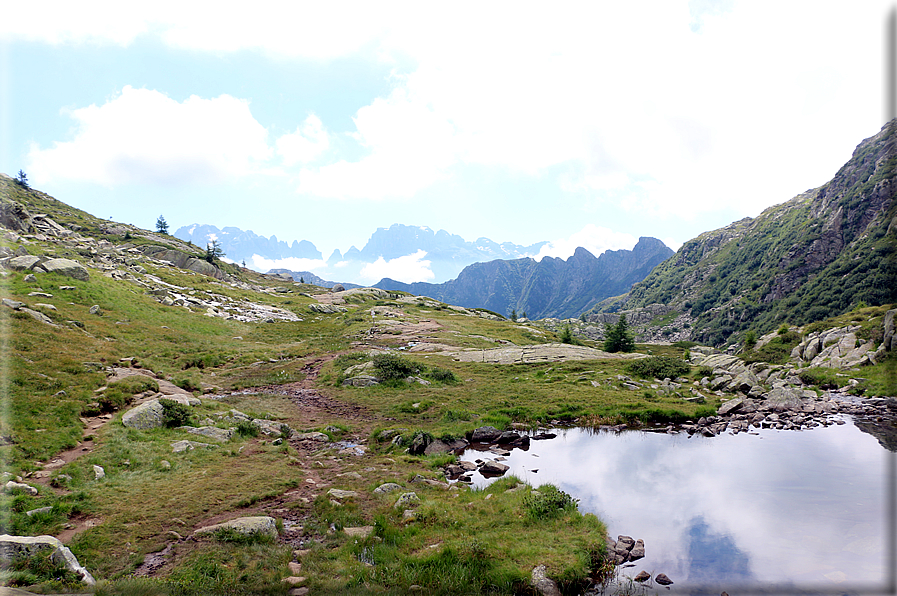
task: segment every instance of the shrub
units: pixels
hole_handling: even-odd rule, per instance
[[[846,384],[846,380],[842,377],[840,378],[836,376],[836,371],[830,368],[819,367],[804,368],[798,372],[798,376],[804,383],[817,386],[821,389],[834,389],[842,387]]]
[[[434,367],[429,371],[427,376],[436,381],[446,383],[454,383],[458,381],[456,375],[450,370]]]
[[[647,358],[631,361],[624,366],[624,369],[631,374],[645,378],[674,378],[683,376],[689,373],[691,369],[689,365],[680,359],[668,356],[652,356]]]
[[[192,412],[190,406],[185,405],[176,401],[164,398],[161,398],[159,401],[163,408],[163,426],[170,428],[189,425],[192,420]]]
[[[744,344],[747,349],[751,349],[755,346],[757,341],[755,332],[752,330],[748,330],[745,335]]]
[[[373,361],[379,377],[383,380],[396,380],[403,379],[418,373],[423,369],[423,366],[417,363],[393,354],[381,354],[374,357]]]
[[[524,497],[523,502],[529,516],[535,519],[548,519],[556,517],[566,512],[576,510],[578,501],[552,484],[545,484],[532,491]]]
[[[236,425],[236,433],[242,437],[249,438],[253,438],[259,436],[259,427],[258,427],[247,420],[239,420]]]

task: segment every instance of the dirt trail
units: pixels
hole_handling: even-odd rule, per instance
[[[343,403],[326,397],[315,389],[315,382],[322,366],[337,355],[329,355],[309,361],[302,370],[305,374],[304,380],[283,385],[270,385],[244,389],[239,393],[282,395],[289,396],[297,407],[291,422],[295,427],[313,427],[334,419],[353,421],[353,432],[337,444],[307,439],[290,439],[290,445],[295,451],[294,459],[290,465],[298,467],[302,472],[303,481],[297,486],[278,496],[244,508],[225,512],[203,520],[190,528],[174,528],[184,539],[171,541],[162,551],[147,555],[143,564],[135,571],[136,575],[153,576],[194,548],[195,543],[187,540],[193,530],[239,517],[259,515],[268,515],[283,520],[284,530],[279,541],[295,548],[307,548],[310,542],[321,538],[306,527],[312,504],[316,497],[326,492],[334,479],[366,460],[362,450],[356,450],[352,445],[362,445],[370,430],[371,416],[364,408]],[[243,454],[251,456],[257,444],[264,439],[260,438],[250,441]]]

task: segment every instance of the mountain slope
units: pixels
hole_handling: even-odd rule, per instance
[[[503,314],[510,314],[512,309],[531,318],[575,316],[598,301],[626,290],[635,282],[641,280],[659,263],[674,253],[658,239],[642,237],[632,250],[608,251],[597,257],[581,247],[567,260],[547,257],[539,261],[529,258],[476,263],[465,268],[456,279],[442,284],[417,283],[407,284],[386,278],[374,286],[389,290],[401,290],[438,299],[449,303],[467,307],[485,308]]]
[[[751,327],[762,333],[784,323],[803,324],[845,312],[859,304],[879,305],[897,301],[897,208],[894,201],[894,176],[897,165],[897,123],[890,121],[878,134],[860,143],[849,160],[828,183],[768,209],[755,219],[747,218],[684,243],[676,255],[655,269],[646,279],[634,285],[627,296],[606,306],[604,310],[633,309],[660,302],[690,316],[693,339],[717,345],[738,338],[741,332]]]

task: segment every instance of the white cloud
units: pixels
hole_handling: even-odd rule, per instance
[[[542,246],[538,254],[534,258],[538,261],[547,256],[566,259],[573,255],[577,247],[584,248],[597,257],[606,250],[617,250],[624,249],[631,250],[639,240],[630,234],[615,232],[609,229],[597,226],[593,224],[588,224],[581,230],[566,238],[556,240]]]
[[[371,280],[379,280],[386,277],[406,283],[421,282],[433,279],[435,275],[430,269],[431,262],[424,259],[427,252],[421,249],[415,253],[387,260],[380,256],[375,262],[365,265],[360,272],[361,277]]]
[[[271,151],[266,142],[267,132],[252,116],[247,102],[227,95],[207,100],[193,95],[181,103],[157,91],[126,86],[119,94],[101,106],[93,105],[68,112],[78,125],[72,141],[57,142],[45,150],[33,144],[29,154],[30,170],[36,181],[43,182],[60,178],[91,181],[110,186],[120,184],[192,184],[215,183],[254,172],[269,156]]]
[[[316,115],[310,114],[301,126],[297,127],[296,132],[281,136],[276,142],[277,152],[282,158],[285,165],[290,166],[300,163],[308,163],[316,160],[330,147],[330,138],[321,121]]]
[[[277,59],[328,60],[340,57],[397,65],[389,95],[373,98],[354,115],[355,131],[340,136],[364,151],[360,159],[341,154],[323,122],[308,120],[294,132],[279,139],[276,148],[287,168],[301,166],[295,177],[298,190],[308,195],[353,199],[408,199],[430,186],[450,179],[464,165],[484,166],[498,172],[543,180],[550,175],[564,192],[600,205],[624,206],[634,212],[685,218],[729,206],[748,216],[830,178],[863,135],[873,134],[881,124],[883,22],[890,0],[853,3],[848,10],[837,4],[733,0],[720,9],[691,10],[688,0],[641,3],[570,3],[550,7],[496,2],[460,10],[419,3],[325,3],[292,5],[280,2],[259,2],[248,8],[210,11],[206,5],[161,0],[132,11],[120,3],[60,3],[49,10],[44,3],[18,3],[0,26],[3,39],[42,39],[52,43],[89,41],[128,44],[141,36],[156,37],[172,47],[211,52],[258,50]],[[70,176],[131,177],[130,153],[99,160],[103,173],[85,159],[102,150],[95,146],[83,154],[64,142],[52,150],[57,172],[72,162]],[[152,178],[210,178],[226,170],[188,151],[176,164],[143,159],[136,169]]]
[[[318,259],[309,259],[305,258],[291,257],[280,259],[270,259],[254,253],[251,258],[251,268],[264,272],[273,269],[287,269],[293,271],[313,271],[317,269],[322,269],[327,267],[326,261]]]

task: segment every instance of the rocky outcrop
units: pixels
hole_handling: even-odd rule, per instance
[[[193,533],[194,537],[211,534],[221,530],[231,530],[246,536],[259,535],[277,539],[278,533],[274,518],[266,516],[255,516],[253,517],[243,517],[228,521],[200,528]]]
[[[92,585],[96,583],[93,577],[78,561],[74,554],[56,538],[52,536],[14,536],[3,534],[0,538],[0,560],[4,566],[17,559],[30,557],[42,551],[51,551],[50,559],[55,563],[80,576],[85,584]]]
[[[87,269],[79,263],[70,259],[60,258],[46,260],[34,268],[34,271],[39,272],[56,273],[82,281],[87,281],[90,277]]]

